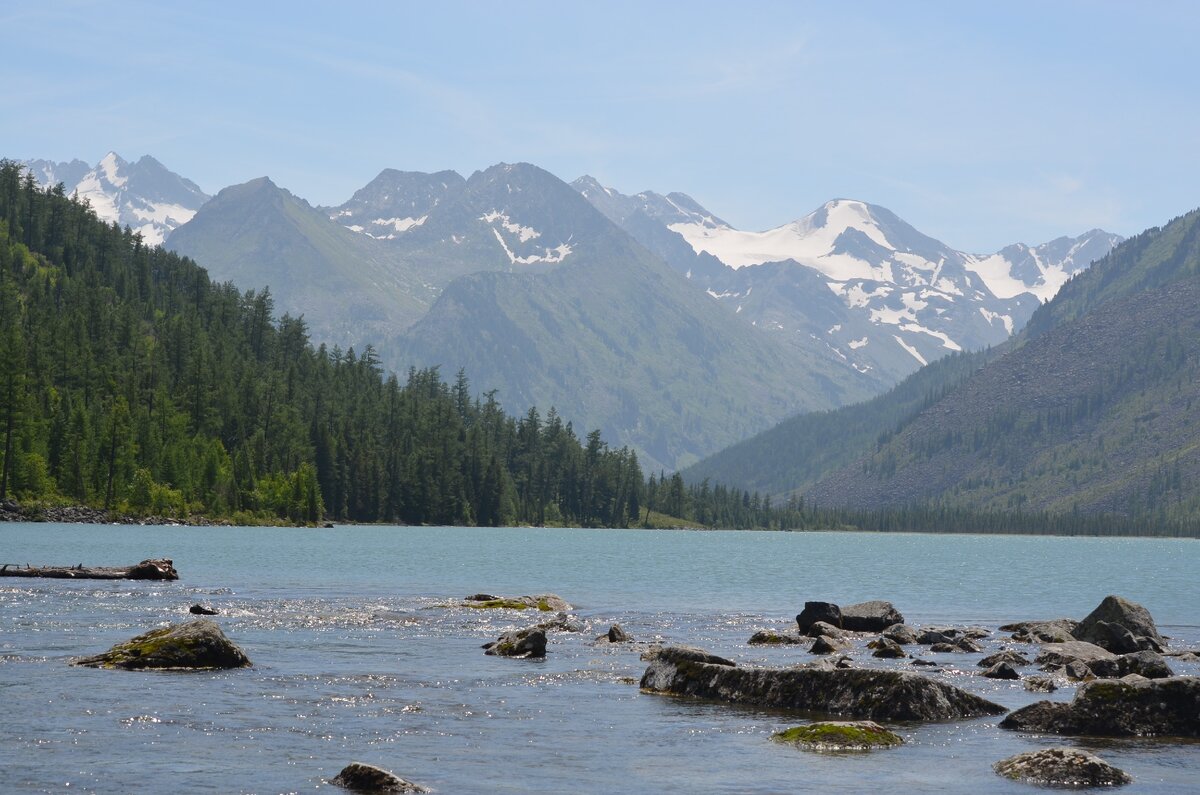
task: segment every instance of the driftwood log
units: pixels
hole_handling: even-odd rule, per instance
[[[70,579],[127,580],[177,580],[179,577],[171,559],[149,559],[132,566],[122,567],[85,567],[81,564],[73,567],[44,566],[38,567],[31,567],[27,564],[23,567],[12,564],[0,564],[0,577],[32,577]]]

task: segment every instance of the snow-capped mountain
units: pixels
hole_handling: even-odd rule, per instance
[[[988,257],[960,252],[920,232],[884,208],[853,200],[833,200],[795,222],[762,232],[737,230],[683,194],[625,196],[587,176],[573,183],[577,190],[634,236],[752,324],[784,336],[794,343],[821,341],[831,357],[889,384],[951,350],[976,349],[999,343],[1023,326],[1039,303],[1049,299],[1067,279],[1110,250],[1121,238],[1095,229],[1077,238],[1063,238],[1032,248],[1018,243]]]
[[[429,213],[449,196],[458,194],[465,186],[465,179],[455,171],[444,171],[431,174],[385,169],[373,180],[354,194],[347,202],[336,208],[328,208],[329,218],[354,231],[374,238],[391,240],[421,225],[428,219]]]
[[[196,184],[170,171],[152,157],[144,156],[132,164],[111,151],[93,168],[79,160],[60,163],[43,160],[32,160],[24,162],[37,181],[46,186],[62,183],[68,193],[87,200],[101,219],[130,227],[141,234],[148,245],[161,245],[172,230],[188,221],[209,198]]]

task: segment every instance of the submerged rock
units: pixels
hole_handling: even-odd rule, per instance
[[[344,767],[330,783],[361,793],[429,793],[427,788],[405,780],[390,772],[374,766],[356,762]]]
[[[572,633],[576,633],[584,631],[584,625],[576,618],[565,612],[560,612],[552,619],[538,624],[537,628],[549,631],[555,631]]]
[[[1027,666],[1031,664],[1030,660],[1018,652],[1010,650],[1004,650],[982,658],[978,663],[978,666],[989,668],[999,663],[1004,662],[1014,666]]]
[[[900,746],[903,742],[902,738],[872,721],[827,721],[795,727],[773,734],[772,740],[797,746],[806,750],[827,752],[832,751],[863,751]]]
[[[1109,650],[1120,653],[1149,649],[1160,651],[1166,646],[1165,641],[1159,633],[1149,611],[1141,605],[1110,594],[1086,617],[1079,624],[1073,634],[1077,639],[1092,642]]]
[[[78,666],[132,670],[154,669],[159,670],[207,670],[245,667],[251,664],[245,653],[225,636],[218,625],[208,619],[199,619],[185,623],[152,630],[116,645],[104,653],[75,660],[72,664]]]
[[[193,604],[189,609],[189,613],[196,615],[218,615],[218,610],[199,604]]]
[[[1200,677],[1183,677],[1150,680],[1135,675],[1121,680],[1097,680],[1081,685],[1070,703],[1042,701],[1012,712],[999,724],[1003,729],[1073,735],[1112,736],[1165,736],[1200,737]]]
[[[483,646],[487,655],[501,656],[517,658],[545,658],[547,641],[545,630],[538,627],[533,627],[505,633],[498,639]]]
[[[955,687],[914,673],[887,670],[803,668],[743,668],[728,663],[716,664],[698,661],[694,649],[688,656],[668,648],[660,651],[651,661],[641,680],[641,689],[651,692],[693,696],[729,702],[877,720],[942,720],[1001,714],[1006,711],[1003,707]]]
[[[499,597],[488,594],[476,594],[468,597],[464,600],[467,607],[479,609],[508,609],[523,610],[533,608],[545,612],[564,612],[572,610],[572,606],[560,597],[554,594],[529,595],[517,597]]]
[[[1068,748],[1051,748],[1016,755],[996,763],[994,769],[996,773],[1012,780],[1036,785],[1079,788],[1123,785],[1131,782],[1132,778],[1125,772],[1084,751]]]
[[[782,633],[772,630],[759,630],[754,633],[748,641],[748,645],[793,645],[807,642],[810,639],[799,635],[787,633]]]
[[[841,608],[841,628],[852,631],[865,632],[881,632],[896,624],[904,624],[904,617],[889,601],[875,600],[847,606]]]

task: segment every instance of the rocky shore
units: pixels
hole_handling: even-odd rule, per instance
[[[226,520],[213,520],[197,514],[184,519],[160,516],[135,516],[84,506],[65,506],[23,505],[10,500],[0,502],[0,522],[31,522],[92,524],[207,526],[230,526],[230,522]]]

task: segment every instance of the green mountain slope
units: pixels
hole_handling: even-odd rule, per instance
[[[382,242],[350,231],[266,178],[262,178],[224,189],[198,211],[193,220],[173,231],[166,246],[203,264],[215,282],[231,281],[243,289],[269,289],[280,311],[304,317],[315,340],[360,350],[370,342],[390,364],[392,356],[385,343],[425,313],[436,292],[418,277],[399,252]]]
[[[820,504],[872,509],[927,502],[953,507],[1099,513],[1186,519],[1200,512],[1200,425],[1192,408],[1200,406],[1200,261],[1200,214],[1199,210],[1129,240],[1070,282],[1055,299],[1039,309],[1012,351],[989,364],[867,456],[821,481],[807,493]]]
[[[829,411],[801,414],[723,450],[683,470],[681,474],[687,483],[700,483],[706,479],[780,498],[803,492],[823,477],[854,461],[888,439],[912,418],[999,354],[1000,348],[986,351],[949,355],[921,369],[884,394],[864,402]]]

